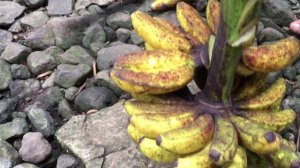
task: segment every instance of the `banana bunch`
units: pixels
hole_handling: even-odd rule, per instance
[[[173,0],[156,0],[151,7],[158,10],[176,5],[177,18],[180,24],[181,28],[175,26],[167,20],[151,16],[140,11],[134,12],[131,16],[133,26],[138,35],[144,39],[146,51],[131,53],[116,59],[110,75],[118,86],[132,95],[133,99],[125,101],[124,107],[129,116],[128,133],[144,155],[150,159],[160,162],[174,162],[176,168],[211,168],[215,167],[236,168],[247,168],[247,156],[246,151],[254,152],[271,163],[276,167],[283,168],[300,168],[300,160],[295,151],[294,143],[288,142],[280,136],[280,132],[286,129],[294,122],[296,115],[292,109],[281,109],[280,106],[286,92],[286,84],[284,78],[279,78],[269,86],[266,85],[266,78],[269,72],[280,70],[291,64],[298,58],[300,51],[300,42],[293,36],[267,45],[255,46],[245,45],[241,61],[236,72],[236,77],[241,79],[236,85],[232,97],[234,110],[227,115],[211,112],[215,110],[224,110],[219,103],[204,100],[202,96],[196,95],[191,101],[176,96],[173,92],[183,89],[196,75],[196,69],[200,62],[204,62],[202,56],[193,54],[195,48],[200,45],[208,47],[211,36],[216,35],[220,20],[220,4],[218,0],[209,0],[207,7],[207,22],[199,16],[197,11],[185,2]]]

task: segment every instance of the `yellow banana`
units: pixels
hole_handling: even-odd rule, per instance
[[[273,107],[279,103],[277,102],[281,102],[285,95],[286,89],[286,84],[284,79],[283,78],[279,78],[268,88],[263,92],[253,97],[246,100],[241,101],[237,103],[237,107],[241,109],[254,110],[259,110],[270,109],[275,108]]]
[[[249,76],[255,73],[255,72],[251,70],[244,65],[245,64],[241,62],[237,65],[236,72],[237,74],[241,76]]]
[[[168,151],[158,146],[157,145],[155,141],[155,140],[147,138],[141,138],[140,140],[139,147],[142,153],[148,158],[154,160],[158,162],[171,162],[177,159],[178,155],[174,153]]]
[[[186,3],[184,2],[179,2],[177,5],[176,9],[177,21],[178,19],[180,25],[185,31],[186,32],[191,35],[192,38],[197,40],[199,44],[200,43],[203,44],[207,44],[210,36],[211,35],[211,31],[208,26],[204,21],[199,15],[197,11],[192,7]]]
[[[209,156],[209,152],[210,144],[207,144],[205,148],[200,151],[190,155],[184,156],[186,157],[178,158],[178,159],[176,163],[176,168],[213,168],[213,162],[210,158]]]
[[[132,24],[135,30],[140,37],[144,39],[144,41],[151,45],[153,47],[157,49],[165,49],[180,50],[185,52],[189,52],[190,51],[192,46],[188,40],[176,34],[169,30],[164,27],[158,22],[149,15],[146,14],[140,11],[135,11],[131,16]]]
[[[184,32],[178,27],[172,24],[172,23],[165,19],[158,17],[153,17],[153,19],[157,22],[163,27],[164,27],[173,33],[177,34],[177,35],[182,37],[185,38],[186,36],[185,32]]]
[[[139,114],[131,116],[131,117],[130,121],[140,133],[145,135],[147,137],[151,138],[155,138],[159,135],[166,132],[170,131],[174,129],[180,128],[188,124],[196,119],[198,114],[196,114],[193,112],[179,112],[175,113],[171,112],[169,113],[157,113],[153,114],[151,113]]]
[[[238,141],[237,134],[233,125],[230,121],[230,120],[220,117],[216,117],[215,120],[215,130],[210,149],[209,154],[210,157],[216,165],[221,166],[223,166],[228,163],[231,162],[234,157],[238,145]]]
[[[148,113],[167,113],[186,112],[197,112],[197,109],[192,106],[186,105],[187,104],[182,104],[182,102],[178,101],[171,104],[152,103],[150,103],[134,100],[129,100],[124,103],[124,107],[126,111],[129,115],[143,114]]]
[[[225,168],[247,168],[247,155],[245,149],[239,146],[240,147],[238,147],[232,162]]]
[[[151,9],[154,11],[160,11],[173,7],[175,7],[178,2],[183,1],[181,0],[155,0],[151,5]],[[187,1],[192,1],[190,0],[184,0]]]
[[[269,154],[275,152],[279,149],[280,145],[280,136],[276,132],[265,129],[260,127],[261,126],[253,121],[237,116],[233,115],[229,117],[231,118],[230,119],[235,126],[238,133],[239,138],[244,147],[248,148],[249,150],[254,152],[258,154]]]
[[[257,73],[253,75],[245,78],[242,82],[241,86],[236,92],[234,95],[234,100],[238,101],[239,100],[246,99],[252,97],[257,94],[257,93],[263,89],[266,83],[267,75],[266,73]]]
[[[170,131],[162,134],[156,139],[157,144],[165,149],[166,149],[175,153],[184,154],[195,152],[201,149],[206,146],[211,139],[214,131],[214,122],[212,116],[208,114],[206,114],[197,118],[195,121],[184,127],[173,130]]]
[[[293,141],[289,141],[283,138],[281,138],[280,142],[281,140],[281,146],[283,146],[287,149],[294,152],[296,151],[296,145]]]
[[[207,4],[206,13],[207,21],[210,28],[214,34],[218,34],[217,33],[219,27],[221,11],[221,5],[219,1],[217,0],[208,0]]]
[[[286,67],[291,64],[299,57],[300,49],[300,43],[298,39],[294,37],[290,36],[282,40],[274,42],[275,43],[269,44],[265,44],[265,45],[249,47],[244,49],[243,54],[243,60],[246,66],[252,70],[260,72],[268,72],[280,70]]]
[[[127,55],[116,59],[113,68],[110,74],[113,81],[122,89],[126,91],[131,93],[150,94],[161,94],[171,92],[179,89],[183,87],[192,80],[194,74],[195,64],[192,57],[188,54],[183,52],[172,50],[156,50],[154,51],[149,51],[133,53]]]
[[[155,50],[155,48],[154,48],[149,44],[146,42],[144,44],[145,49],[149,51],[151,50]]]
[[[254,112],[256,111],[248,112],[246,111],[241,113],[241,115],[251,120],[256,122],[262,126],[263,128],[278,132],[280,132],[284,130],[290,126],[292,124],[296,117],[296,113],[291,109],[286,109],[284,110],[275,112],[269,113],[271,112]]]
[[[138,143],[140,138],[144,137],[144,135],[143,135],[137,131],[135,127],[131,124],[129,124],[127,128],[127,131],[128,133],[135,143]]]

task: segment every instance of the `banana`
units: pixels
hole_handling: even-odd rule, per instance
[[[183,87],[192,80],[194,74],[195,64],[193,59],[190,55],[183,52],[172,50],[156,50],[154,51],[149,51],[133,53],[120,57],[115,60],[113,69],[111,70],[110,75],[113,81],[122,89],[126,91],[131,93],[150,94],[159,94],[168,93],[173,91],[178,90]]]
[[[281,102],[285,95],[286,89],[286,84],[284,79],[283,78],[279,78],[268,88],[263,92],[253,97],[246,100],[243,100],[239,102],[237,102],[236,107],[240,109],[255,110],[259,110],[270,109],[275,108],[273,107],[279,103],[277,102]]]
[[[259,72],[268,72],[280,70],[286,67],[291,64],[299,57],[300,49],[300,43],[298,39],[292,36],[291,36],[281,40],[277,41],[271,44],[265,44],[265,45],[249,47],[244,49],[242,58],[246,66],[252,70]]]
[[[184,104],[181,103],[183,102],[177,101],[171,104],[152,103],[150,103],[134,100],[129,100],[124,103],[124,105],[125,111],[130,115],[142,114],[149,113],[168,113],[187,112],[192,112],[196,113],[197,111],[197,109],[192,106]]]
[[[238,89],[234,96],[234,100],[236,101],[249,98],[254,96],[255,95],[264,88],[265,84],[266,84],[267,74],[265,73],[255,73],[254,75],[247,77],[246,77],[244,81],[242,81],[241,87]]]
[[[171,162],[177,159],[178,157],[178,155],[174,153],[168,151],[158,146],[157,145],[155,141],[155,140],[147,138],[143,137],[145,138],[141,138],[139,143],[139,147],[142,153],[148,158],[154,160],[158,162]]]
[[[211,145],[209,152],[210,157],[216,165],[221,166],[223,166],[228,163],[232,161],[236,152],[237,147],[238,145],[238,141],[237,134],[233,125],[229,120],[222,117],[216,117],[215,120],[215,130]]]
[[[293,141],[289,141],[283,138],[281,138],[280,142],[281,140],[281,146],[283,146],[287,149],[294,152],[296,151],[296,145]]]
[[[169,113],[153,113],[155,114],[150,113],[140,114],[131,116],[130,122],[134,125],[138,132],[139,132],[147,137],[151,138],[155,138],[159,135],[166,132],[170,131],[174,129],[180,128],[192,122],[196,119],[198,114],[197,114],[193,112],[179,112],[175,113],[171,112]]]
[[[178,27],[172,24],[172,23],[165,19],[158,17],[153,17],[153,19],[157,22],[163,27],[164,27],[173,33],[174,33],[181,37],[185,38],[186,36],[186,34]]]
[[[189,52],[190,51],[192,46],[190,42],[186,39],[182,37],[181,37],[169,30],[164,27],[158,22],[149,15],[146,14],[140,11],[135,11],[131,16],[132,24],[135,30],[140,37],[144,39],[145,42],[149,44],[153,47],[157,49],[163,49],[180,50],[185,52]]]
[[[239,146],[237,149],[234,157],[233,160],[226,168],[247,168],[247,155],[245,149]]]
[[[178,2],[183,1],[181,0],[155,0],[151,5],[151,9],[154,11],[160,11],[170,8],[175,7]],[[190,0],[184,0],[188,2],[188,1],[192,1]]]
[[[185,31],[186,32],[191,35],[192,38],[197,40],[199,44],[207,44],[210,36],[211,35],[211,31],[208,26],[204,21],[199,15],[197,11],[192,7],[186,3],[184,2],[179,2],[177,5],[176,9],[177,21],[178,19],[180,25]]]
[[[219,27],[220,21],[221,9],[221,5],[219,1],[217,0],[208,0],[207,5],[206,12],[207,22],[210,28],[214,34],[218,34],[217,33]]]
[[[244,65],[245,64],[241,62],[237,65],[236,72],[237,74],[241,76],[249,76],[255,73],[255,72],[251,70]]]
[[[162,134],[157,138],[156,139],[157,144],[163,148],[178,154],[186,154],[198,151],[199,150],[206,146],[211,139],[214,131],[214,122],[212,116],[208,114],[206,114],[197,118],[195,121],[184,127],[173,130],[170,131]]]
[[[256,111],[248,112],[246,111],[241,113],[241,115],[251,120],[256,122],[264,128],[267,129],[278,132],[280,132],[284,130],[290,126],[292,124],[296,117],[296,113],[291,109],[286,109],[284,110],[275,112],[269,113],[271,112],[263,112],[265,113],[259,112],[254,112]]]
[[[177,159],[175,166],[177,168],[213,168],[213,161],[210,159],[209,154],[210,143],[208,144],[207,144],[205,148],[200,151],[190,155],[183,157]]]
[[[146,42],[144,44],[145,49],[149,51],[154,50],[156,49],[154,48],[149,44]]]
[[[231,115],[233,116],[230,116],[230,119],[235,126],[238,133],[239,138],[244,147],[245,147],[251,151],[256,152],[254,153],[265,155],[263,154],[268,154],[276,152],[279,149],[280,145],[280,136],[276,132],[265,129],[260,127],[260,125],[250,120],[235,115]]]
[[[128,133],[135,143],[138,143],[140,138],[144,137],[144,135],[143,135],[137,131],[135,127],[131,124],[129,124],[127,128],[127,131]]]

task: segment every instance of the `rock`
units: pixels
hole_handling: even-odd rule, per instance
[[[44,52],[38,51],[37,51],[30,54],[27,59],[27,64],[30,70],[33,74],[38,75],[45,72],[53,70],[56,66],[56,64],[55,60],[51,55]]]
[[[134,30],[132,31],[131,32],[131,37],[130,38],[133,44],[136,45],[141,45],[144,41]]]
[[[34,131],[42,133],[45,137],[48,137],[54,134],[54,127],[55,125],[54,120],[50,114],[45,110],[42,107],[41,109],[41,105],[37,103],[34,104],[29,106],[24,110],[28,113],[27,114]]]
[[[299,113],[300,111],[300,106],[299,101],[300,103],[300,98],[292,97],[287,97],[289,98],[285,98],[282,102],[282,106],[284,109],[291,108],[296,112]]]
[[[124,43],[128,41],[131,36],[131,30],[126,29],[122,28],[118,28],[120,29],[117,29],[116,33],[117,35],[118,41],[124,42]]]
[[[9,42],[11,42],[13,38],[12,33],[8,32],[9,31],[1,30],[0,28],[0,54],[3,52]],[[1,13],[0,15],[1,17]]]
[[[61,61],[59,56],[64,53],[64,52],[65,51],[60,48],[55,46],[51,46],[53,47],[50,47],[43,51],[46,53],[51,55],[55,60],[57,64],[61,64]]]
[[[89,5],[91,6],[87,6],[89,7],[87,8],[90,13],[90,14],[95,15],[104,14],[105,12],[100,6],[96,5]]]
[[[23,44],[33,49],[40,49],[42,50],[52,46],[55,45],[55,38],[53,30],[49,27],[50,26],[45,25],[41,27],[36,29],[32,32],[31,31],[25,39],[26,40],[21,41]]]
[[[26,118],[17,118],[12,121],[4,124],[0,124],[0,130],[1,134],[0,135],[0,139],[5,140],[6,140],[13,137],[18,137],[28,132],[29,130],[29,126],[25,119]]]
[[[12,80],[12,76],[10,68],[10,65],[4,61],[5,60],[0,59],[0,91],[3,90],[7,89]]]
[[[99,51],[99,50],[105,46],[106,36],[106,34],[104,28],[99,24],[95,24],[91,26],[84,32],[85,35],[82,42],[82,45],[87,48],[95,52]]]
[[[114,3],[113,3],[108,6],[107,6],[106,10],[110,12],[111,13],[120,12],[127,13],[131,14],[132,13],[138,9],[138,5],[135,3],[130,3],[130,1],[126,1],[120,2],[122,1],[118,1]]]
[[[102,158],[96,158],[90,161],[85,165],[86,167],[87,168],[93,168],[99,166],[101,166],[102,167],[104,159]]]
[[[13,120],[14,119],[18,118],[25,119],[27,116],[25,112],[24,112],[16,111],[12,113]]]
[[[91,66],[95,60],[91,54],[91,53],[87,51],[87,50],[82,47],[78,45],[74,46],[73,46],[69,49],[63,54],[59,55],[59,59],[61,63],[68,64],[85,64]]]
[[[270,72],[268,75],[267,79],[267,83],[270,84],[274,82],[275,82],[275,80],[282,76],[282,75],[281,71],[278,71],[274,72]]]
[[[57,162],[56,168],[69,168],[76,167],[78,163],[78,161],[74,156],[67,154],[61,154],[58,159]]]
[[[292,96],[299,98],[300,98],[300,89],[296,89],[292,92]]]
[[[46,109],[57,106],[59,102],[63,99],[63,93],[61,92],[59,87],[53,86],[55,87],[50,87],[48,88],[39,95],[37,97],[37,101],[39,101],[42,106]]]
[[[37,8],[42,6],[43,4],[44,6],[45,0],[24,0],[25,3],[27,7],[32,8]]]
[[[296,15],[293,13],[289,4],[287,1],[279,0],[265,0],[263,1],[262,10],[263,11],[262,14],[266,17],[272,19],[277,25],[284,26],[289,26],[289,24],[297,19]],[[279,16],[281,17],[278,17]]]
[[[48,0],[48,5],[47,10],[48,8],[48,14],[51,15],[64,15],[72,13],[73,8],[75,1],[76,0],[63,0],[65,1],[57,0]]]
[[[54,80],[56,75],[56,71],[54,71],[49,77],[45,79],[45,80],[42,84],[42,88],[45,89],[49,87],[55,86],[54,85]]]
[[[100,6],[106,6],[116,1],[114,0],[91,0],[89,1]]]
[[[91,4],[93,3],[89,0],[77,0],[75,4],[75,8],[74,6],[75,11],[79,11],[80,9],[84,9],[90,5]]]
[[[261,31],[262,32],[258,34],[258,43],[269,42],[276,41],[284,38],[285,36],[281,33],[275,29],[269,27],[264,29]]]
[[[1,58],[5,60],[10,63],[23,63],[21,62],[26,61],[28,55],[30,54],[31,50],[31,49],[20,44],[12,42],[8,43],[8,44],[3,52],[0,57]]]
[[[29,79],[31,76],[29,69],[26,65],[20,64],[12,64],[11,66],[11,70],[13,78],[16,79]]]
[[[75,102],[75,107],[82,111],[86,112],[92,109],[100,110],[101,109],[111,105],[117,102],[118,99],[117,98],[112,91],[104,87],[91,87],[84,90],[76,97]]]
[[[103,70],[99,72],[98,72],[95,77],[95,82],[97,86],[101,86],[106,87],[113,91],[117,96],[121,96],[123,93],[123,92],[115,83],[109,76],[109,70]]]
[[[1,168],[9,168],[13,167],[18,164],[19,160],[19,156],[18,152],[14,149],[14,147],[10,145],[10,144],[5,141],[0,140],[0,164]]]
[[[41,11],[35,11],[31,13],[30,13],[27,15],[26,15],[20,19],[20,21],[22,24],[23,25],[28,26],[32,28],[36,28],[40,27],[44,25],[48,22],[49,18],[47,14],[45,12]]]
[[[290,66],[286,68],[282,71],[284,78],[285,76],[288,80],[292,80],[296,77],[297,73],[297,69],[292,66]]]
[[[34,94],[38,93],[38,92],[40,89],[40,82],[38,80],[34,79],[29,79],[25,80],[14,80],[9,86],[11,93],[12,96],[15,96],[19,98],[23,98],[28,97]]]
[[[38,167],[32,164],[26,163],[22,163],[24,164],[20,164],[12,168],[38,168]]]
[[[109,42],[111,42],[117,39],[117,36],[115,31],[111,28],[107,26],[102,27],[104,28],[106,35],[107,38],[105,39]]]
[[[57,72],[54,81],[57,84],[62,87],[67,88],[77,85],[81,84],[82,82],[85,78],[90,72],[91,71],[91,67],[85,64],[74,65],[62,64],[57,67]]]
[[[143,50],[139,47],[134,45],[126,44],[121,44],[123,45],[114,46],[106,48],[101,49],[97,54],[97,66],[99,70],[109,69],[111,67],[112,63],[113,60],[116,59],[116,58],[129,53],[140,51]]]
[[[178,27],[180,26],[178,21],[177,19],[176,12],[175,10],[171,10],[166,12],[161,13],[157,14],[159,15],[157,16],[165,19],[172,23],[174,25]]]
[[[17,17],[18,17],[22,14],[25,9],[25,7],[15,2],[5,1],[0,1],[0,26],[7,26],[13,24],[13,23]]]
[[[18,99],[14,97],[9,97],[11,98],[4,98],[0,100],[0,124],[4,123],[5,122],[11,117],[11,113],[16,109],[18,101]]]
[[[23,29],[20,21],[18,20],[13,23],[15,24],[12,24],[8,31],[12,32],[13,33],[20,33]]]
[[[117,12],[112,14],[107,17],[107,25],[114,29],[115,30],[117,30],[119,28],[132,29],[132,25],[130,15],[129,13],[119,12]]]
[[[57,111],[60,116],[64,119],[68,119],[68,120],[74,116],[75,114],[75,113],[72,109],[70,104],[69,103],[66,99],[64,99],[60,101],[58,106],[58,110]]]
[[[150,8],[152,3],[156,0],[149,0],[147,1],[143,1],[139,8],[137,9],[139,10],[147,13],[152,10],[150,9],[152,8]]]
[[[65,99],[71,102],[73,102],[75,100],[76,94],[78,90],[78,88],[76,87],[71,87],[67,89],[66,88],[65,95]]]
[[[22,141],[22,145],[19,151],[20,157],[21,155],[22,160],[33,163],[38,163],[46,159],[46,157],[50,154],[52,149],[50,144],[49,143],[46,139],[44,139],[42,134],[38,132],[29,132],[24,135]]]
[[[49,20],[50,21],[46,24],[51,27],[54,33],[55,37],[56,46],[61,48],[63,49],[67,49],[75,45],[80,45],[83,38],[83,33],[86,27],[88,27],[88,26],[85,20],[81,17],[72,17],[68,18],[62,17],[57,17]]]

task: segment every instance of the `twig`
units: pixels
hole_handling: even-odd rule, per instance
[[[42,78],[49,75],[54,71],[49,71],[45,72],[37,76],[37,80],[38,79]]]
[[[97,62],[93,61],[93,73],[94,79],[96,77],[97,71],[96,67],[96,63]]]
[[[78,90],[75,95],[76,96],[85,88],[86,84],[85,82],[84,84],[82,84]]]

